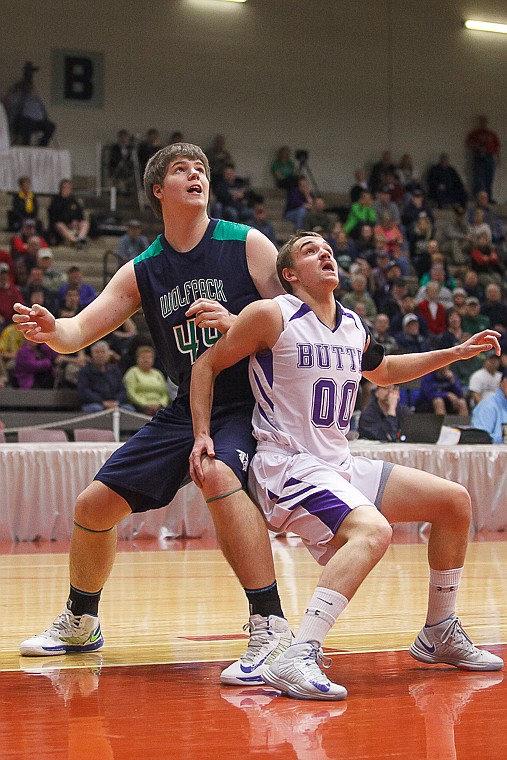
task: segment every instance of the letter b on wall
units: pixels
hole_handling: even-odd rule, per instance
[[[65,50],[52,50],[52,104],[75,107],[103,108],[104,104],[104,57],[102,53],[91,53],[87,51]]]

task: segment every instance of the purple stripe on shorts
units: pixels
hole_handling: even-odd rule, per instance
[[[273,385],[273,355],[271,351],[261,354],[259,353],[254,356],[256,360],[262,370],[267,382],[272,389]]]
[[[262,386],[259,378],[255,370],[252,370],[255,381],[259,391],[265,401],[272,410],[274,409],[274,405],[270,398],[267,395],[264,390]]]
[[[302,483],[303,482],[295,478],[289,478],[284,484],[284,488],[288,487]]]
[[[335,534],[345,517],[352,511],[349,506],[333,493],[327,490],[323,490],[309,496],[300,503],[309,513],[317,517]]]
[[[278,500],[278,504],[280,504],[294,499],[315,488],[313,485],[311,485],[304,488],[297,492],[295,492],[287,496],[282,497]],[[301,502],[298,502],[294,507],[298,506]]]

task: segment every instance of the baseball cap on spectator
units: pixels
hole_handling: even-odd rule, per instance
[[[420,197],[424,195],[424,193],[422,189],[420,188],[414,188],[413,192],[412,190],[412,195]]]
[[[418,322],[418,317],[413,313],[408,313],[403,317],[402,324],[402,328],[406,327],[409,323],[414,322]]]
[[[9,265],[5,262],[0,262],[0,272],[9,272],[10,270]]]
[[[139,220],[135,219],[131,219],[127,221],[127,226],[132,227],[141,227],[141,223]]]
[[[474,296],[473,296],[466,298],[466,305],[480,305],[480,302],[478,298]]]
[[[466,296],[467,294],[464,288],[458,287],[457,287],[452,290],[452,295],[453,297],[456,295]]]
[[[53,258],[53,253],[51,249],[49,248],[43,248],[39,250],[37,254],[37,258],[41,259],[44,258]]]
[[[394,260],[390,262],[389,263],[387,267],[388,270],[392,269],[393,267],[397,267],[401,270],[400,264],[396,261]]]

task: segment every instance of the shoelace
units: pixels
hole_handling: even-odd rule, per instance
[[[445,644],[450,640],[455,642],[453,643],[465,650],[472,651],[476,648],[475,647],[472,641],[468,636],[462,627],[459,618],[455,618],[443,633],[441,641]]]
[[[64,633],[68,634],[69,628],[74,632],[78,630],[79,624],[82,617],[76,617],[72,616],[68,610],[64,610],[58,618],[54,622],[48,631],[55,631],[59,634]]]
[[[241,657],[241,659],[247,662],[253,662],[256,658],[263,647],[270,641],[267,632],[267,628],[259,627],[256,628],[250,621],[243,626],[243,631],[250,633],[250,640],[247,649]]]
[[[332,663],[331,658],[324,656],[322,648],[311,645],[313,650],[311,651],[301,657],[305,677],[310,674],[313,680],[320,680],[324,682],[328,681],[327,677],[320,669],[319,665],[325,669],[329,669]]]

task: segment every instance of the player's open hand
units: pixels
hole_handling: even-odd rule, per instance
[[[14,308],[15,313],[12,318],[17,327],[18,331],[24,334],[25,338],[35,343],[44,343],[55,337],[56,333],[56,321],[54,316],[45,308],[39,304],[35,304],[31,306],[26,306],[20,303],[15,303]]]
[[[499,343],[500,333],[492,329],[486,329],[472,336],[463,343],[455,347],[459,355],[458,359],[469,359],[484,351],[494,350],[497,356],[501,356],[501,349]]]
[[[190,468],[190,475],[193,481],[199,488],[203,487],[205,478],[202,463],[203,456],[215,457],[213,441],[210,436],[204,434],[200,434],[195,439],[193,448],[189,457]]]
[[[214,328],[223,335],[227,332],[236,317],[229,312],[220,302],[211,299],[201,298],[195,301],[189,308],[186,313],[187,317],[195,316],[196,325],[201,328]]]

